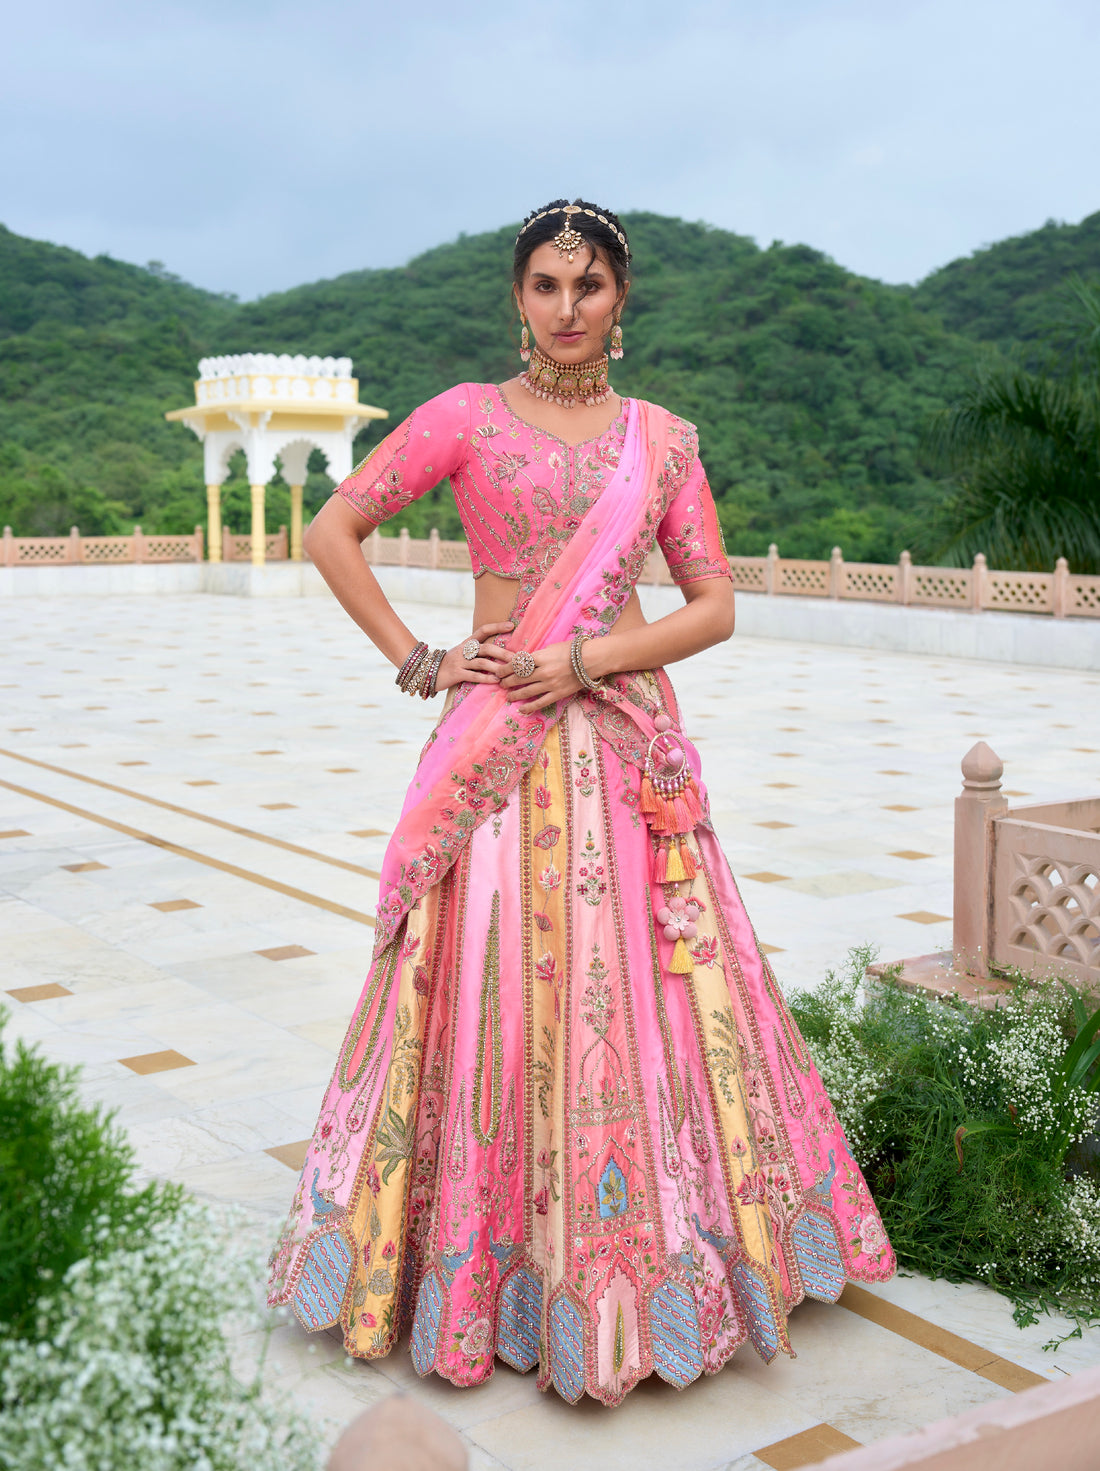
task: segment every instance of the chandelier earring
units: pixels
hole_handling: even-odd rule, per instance
[[[610,345],[609,356],[615,360],[621,360],[623,356],[623,336],[621,326],[616,318],[610,336]]]
[[[529,332],[526,317],[521,313],[521,321],[522,323],[519,354],[523,362],[529,362],[531,355]]]

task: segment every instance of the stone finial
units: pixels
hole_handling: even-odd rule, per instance
[[[843,568],[843,556],[840,546],[834,546],[831,553],[828,569],[828,594],[833,599],[839,599],[842,592]]]
[[[1067,560],[1064,556],[1058,558],[1056,562],[1052,582],[1052,613],[1055,618],[1064,618],[1070,610],[1070,574]]]
[[[979,788],[994,789],[998,787],[1004,769],[1002,761],[985,741],[978,741],[966,754],[961,763],[961,768],[964,779],[964,788]]]
[[[379,1402],[363,1413],[346,1428],[332,1451],[327,1471],[467,1471],[468,1457],[465,1448],[456,1432],[424,1403],[407,1395],[398,1394]]]

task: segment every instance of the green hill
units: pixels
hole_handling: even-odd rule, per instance
[[[861,279],[807,246],[760,247],[736,234],[649,213],[627,217],[637,269],[624,325],[626,354],[613,379],[623,392],[657,400],[699,424],[702,447],[731,551],[760,552],[774,539],[788,555],[824,556],[838,542],[849,558],[894,559],[942,497],[944,488],[922,469],[918,443],[927,417],[956,391],[984,333],[1038,328],[1061,273],[1100,264],[1096,217],[1077,227],[1049,227],[946,268],[914,290]],[[0,518],[22,534],[123,529],[137,519],[149,530],[187,530],[205,517],[199,444],[182,426],[165,424],[163,411],[191,401],[196,362],[207,353],[258,350],[352,356],[364,399],[390,409],[390,426],[419,402],[459,380],[501,380],[519,369],[508,289],[512,228],[466,237],[424,253],[402,268],[356,272],[243,304],[187,286],[158,268],[141,268],[24,239],[0,228]],[[402,514],[415,535],[436,524],[446,536],[459,529],[445,486]],[[248,493],[240,476],[226,487],[227,522],[246,530]],[[317,505],[330,487],[317,456],[306,499]],[[272,525],[287,517],[285,492],[276,485],[269,498]],[[374,424],[360,438],[360,452],[387,427]]]
[[[1033,358],[1048,349],[1069,345],[1064,329],[1069,312],[1063,281],[1073,272],[1088,279],[1100,275],[1100,213],[1094,213],[1075,225],[1049,221],[1038,230],[987,246],[930,274],[914,289],[914,300],[920,308],[937,313],[949,329],[1007,349],[1022,344]]]

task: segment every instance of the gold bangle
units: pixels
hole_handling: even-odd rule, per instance
[[[404,691],[415,670],[418,663],[428,651],[428,645],[422,641],[418,641],[401,666],[395,679],[395,684]]]
[[[571,666],[575,676],[584,689],[590,692],[598,692],[604,688],[603,680],[593,680],[586,669],[583,661],[582,646],[588,640],[589,636],[583,632],[578,632],[573,638],[570,649],[570,656]]]

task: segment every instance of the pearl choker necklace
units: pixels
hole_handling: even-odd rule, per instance
[[[542,353],[537,347],[532,347],[532,363],[520,376],[520,383],[536,397],[570,409],[576,404],[595,407],[610,398],[612,391],[608,382],[608,359],[606,354],[577,365],[561,365]]]

